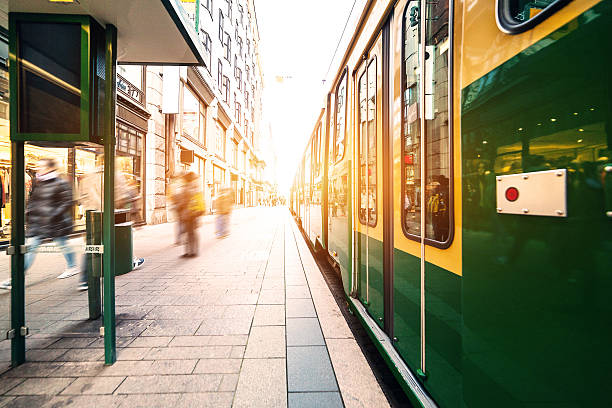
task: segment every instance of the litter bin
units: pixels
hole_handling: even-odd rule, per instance
[[[132,224],[129,220],[129,210],[115,210],[115,276],[120,275],[130,272],[133,267],[133,251]],[[97,319],[101,314],[101,290],[100,279],[103,275],[102,270],[102,254],[85,254],[87,265],[88,295],[89,305],[89,319]],[[86,213],[86,244],[93,245],[102,245],[102,211],[87,210]]]

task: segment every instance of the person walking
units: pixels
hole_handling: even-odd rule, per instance
[[[216,234],[218,238],[223,238],[229,235],[229,222],[232,209],[233,201],[233,190],[228,187],[222,189],[219,193],[219,195],[215,201],[215,205],[217,214],[216,219]]]
[[[182,192],[179,199],[179,221],[181,225],[180,229],[185,236],[184,238],[185,252],[182,257],[194,257],[198,255],[199,249],[199,240],[197,232],[199,217],[203,215],[205,211],[203,197],[197,182],[199,176],[192,172],[188,172],[183,177],[183,185]]]
[[[61,279],[67,278],[79,273],[79,269],[75,263],[75,254],[68,246],[68,236],[73,232],[73,223],[72,208],[74,204],[72,189],[69,183],[60,177],[55,159],[51,158],[46,158],[39,161],[35,178],[32,182],[32,189],[27,203],[25,216],[26,220],[26,246],[27,250],[24,261],[24,272],[30,268],[36,256],[36,249],[43,243],[50,240],[56,243],[65,258],[67,266],[64,272],[56,278]],[[11,289],[11,279],[0,283],[0,289]]]

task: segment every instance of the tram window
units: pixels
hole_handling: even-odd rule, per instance
[[[337,87],[336,92],[335,117],[336,119],[334,133],[334,144],[333,148],[334,153],[333,157],[335,162],[343,158],[345,147],[345,138],[346,124],[345,120],[346,116],[346,94],[347,90],[346,77],[346,70]]]
[[[376,155],[377,133],[376,119],[377,107],[376,101],[377,83],[377,60],[375,58],[370,61],[366,70],[360,77],[358,85],[359,105],[358,117],[359,129],[359,181],[360,185],[359,200],[359,219],[362,224],[367,224],[371,226],[375,226],[377,221],[377,207],[376,209],[377,196],[376,179],[377,181],[376,164],[377,157]]]
[[[320,155],[321,145],[321,127],[319,122],[313,140],[313,144],[312,153],[314,173],[315,176],[319,176],[320,172],[320,167],[321,159]]]
[[[444,246],[450,243],[452,219],[451,184],[452,177],[451,160],[451,138],[449,104],[451,100],[449,75],[450,70],[449,0],[442,0],[432,4],[428,7],[426,46],[428,57],[425,75],[427,98],[424,102],[426,125],[426,133],[421,141],[419,102],[419,90],[422,85],[418,74],[420,70],[419,50],[420,46],[420,24],[411,24],[411,9],[418,7],[419,1],[414,0],[408,3],[404,16],[403,41],[403,54],[402,143],[402,215],[404,232],[408,237],[419,238],[421,227],[420,223],[421,211],[425,209],[425,235],[428,243],[437,246]],[[421,143],[425,143],[426,158],[421,159]],[[424,162],[426,179],[421,182],[421,166]],[[421,203],[421,185],[425,187],[425,202]]]
[[[509,34],[517,34],[531,29],[561,8],[572,0],[497,0],[497,22],[500,29]]]

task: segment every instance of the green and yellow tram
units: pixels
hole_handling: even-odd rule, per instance
[[[405,389],[417,405],[451,407],[612,407],[608,369],[612,364],[612,97],[612,0],[422,0],[368,1],[336,73],[296,175],[291,194],[291,208],[313,247],[325,252],[339,270],[349,304],[359,316]]]

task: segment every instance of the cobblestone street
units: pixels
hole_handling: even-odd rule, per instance
[[[103,406],[148,407],[188,406],[235,407],[328,407],[383,407],[387,402],[302,237],[285,208],[255,208],[234,211],[231,236],[226,239],[214,239],[213,217],[206,217],[201,228],[201,252],[198,258],[181,258],[182,248],[174,246],[175,232],[172,223],[144,227],[134,232],[134,254],[147,259],[143,267],[116,279],[116,297],[118,361],[110,367],[103,364],[103,340],[99,335],[101,321],[87,321],[87,295],[76,290],[78,276],[63,280],[55,279],[65,265],[58,254],[40,254],[26,280],[26,320],[31,333],[27,340],[27,363],[15,369],[9,370],[10,341],[0,343],[5,372],[0,379],[1,406]],[[1,293],[3,320],[7,323],[9,293]],[[8,257],[4,258],[2,273],[8,275]]]

